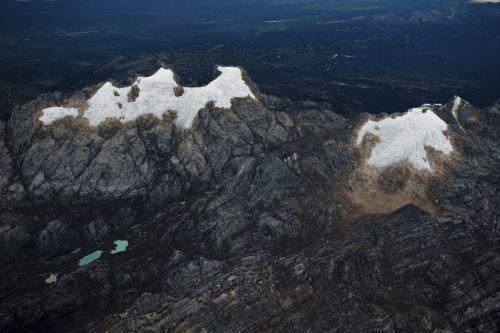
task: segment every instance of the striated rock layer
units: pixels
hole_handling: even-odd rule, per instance
[[[429,146],[424,123],[406,137],[399,127],[395,137],[379,134],[381,123],[391,122],[388,115],[363,115],[352,121],[336,115],[329,105],[262,95],[242,71],[242,77],[252,95],[234,98],[223,108],[210,101],[195,115],[191,128],[176,123],[176,115],[166,110],[161,116],[146,113],[131,122],[112,117],[94,126],[84,116],[66,117],[45,123],[39,119],[47,108],[62,107],[83,111],[97,88],[90,88],[70,96],[46,95],[15,110],[8,124],[0,123],[0,244],[2,271],[0,286],[0,331],[109,332],[392,332],[396,331],[429,332],[499,331],[500,327],[500,231],[499,220],[500,113],[498,105],[481,111],[457,97],[448,103],[422,106],[440,128],[431,131],[447,149]],[[407,150],[379,168],[370,163],[388,138],[394,148],[400,138],[419,145]],[[126,251],[115,253],[115,240],[128,240]],[[79,265],[91,253],[100,253],[91,263]],[[391,116],[396,120],[405,114]]]

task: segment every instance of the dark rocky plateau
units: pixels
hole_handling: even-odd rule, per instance
[[[127,125],[109,120],[95,129],[79,118],[66,118],[44,127],[38,119],[43,108],[68,103],[77,103],[93,92],[91,88],[70,95],[48,94],[14,110],[8,122],[0,124],[0,332],[458,332],[496,332],[500,330],[500,104],[481,109],[461,101],[456,121],[451,112],[453,102],[427,106],[449,124],[447,134],[455,150],[449,157],[429,149],[428,154],[436,170],[432,174],[414,169],[407,162],[392,166],[381,172],[368,171],[365,162],[372,146],[367,138],[360,147],[355,144],[356,130],[371,116],[365,113],[352,120],[337,115],[330,105],[261,95],[252,84],[257,100],[234,99],[230,111],[208,105],[200,111],[191,130],[181,130],[168,116],[161,120],[147,115]],[[99,260],[79,268],[78,259],[98,249],[105,251]],[[115,239],[128,239],[130,248],[118,255],[109,254]],[[57,283],[47,284],[45,280],[52,272],[58,275]]]

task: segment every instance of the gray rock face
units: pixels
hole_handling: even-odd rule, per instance
[[[72,250],[75,243],[77,244],[78,236],[65,222],[58,220],[53,220],[47,224],[46,228],[40,232],[36,240],[36,245],[39,252],[48,255],[55,255],[67,252]]]
[[[453,117],[454,102],[429,107],[450,125],[447,134],[456,150],[448,157],[431,150],[427,153],[436,170],[433,175],[419,172],[404,163],[379,174],[363,163],[371,150],[369,139],[363,147],[355,144],[356,132],[368,115],[350,121],[336,115],[329,106],[261,95],[254,88],[257,100],[235,99],[229,111],[208,106],[200,111],[191,130],[180,130],[168,115],[162,120],[146,116],[126,125],[110,120],[94,129],[80,119],[64,119],[44,127],[37,119],[42,108],[63,103],[65,96],[47,95],[16,110],[7,125],[0,124],[0,248],[2,268],[0,283],[0,331],[147,332],[396,332],[492,332],[500,329],[500,213],[500,183],[499,106],[480,110],[462,101]],[[101,258],[87,265],[78,266],[79,259],[97,250],[103,251]],[[127,239],[130,245],[125,252],[111,254],[116,239]],[[43,280],[56,273],[58,281],[49,285]],[[84,91],[67,98],[84,101]]]
[[[30,236],[28,232],[21,226],[3,225],[0,229],[0,248],[1,252],[4,256],[11,257],[15,257],[18,251],[26,245],[27,245],[30,240]],[[4,261],[5,257],[1,260]]]
[[[42,101],[38,100],[25,106],[14,115],[9,125],[8,139],[15,154],[16,163],[20,166],[20,176],[27,188],[29,197],[36,201],[104,198],[108,199],[148,197],[154,193],[156,200],[169,200],[178,198],[181,192],[207,189],[233,174],[245,157],[261,154],[264,149],[284,143],[296,136],[304,136],[308,125],[313,128],[319,126],[307,124],[301,119],[295,128],[291,119],[285,120],[286,127],[280,124],[276,116],[263,105],[252,101],[236,100],[231,112],[210,107],[202,110],[193,129],[181,132],[169,119],[159,120],[152,117],[144,117],[133,124],[123,125],[112,121],[95,129],[90,128],[80,120],[64,119],[50,126],[43,127],[36,118],[42,106],[58,102],[50,95]],[[341,119],[330,112],[329,117]],[[332,123],[327,114],[324,118]],[[6,157],[4,163],[10,162]]]
[[[0,193],[4,194],[4,193],[8,191],[9,187],[9,183],[11,179],[13,171],[12,168],[12,164],[13,162],[9,152],[5,144],[5,124],[0,120]],[[16,189],[13,187],[11,190],[15,191]]]
[[[489,287],[500,283],[495,273],[499,261],[483,247],[475,249],[473,257],[482,262],[482,281],[469,277],[476,274],[467,264],[463,264],[452,235],[464,232],[467,226],[441,222],[414,206],[408,205],[389,215],[364,219],[350,230],[334,236],[319,238],[315,243],[296,253],[281,258],[265,254],[254,254],[243,257],[229,267],[210,267],[204,272],[205,280],[201,282],[188,279],[194,273],[184,273],[184,281],[192,281],[192,284],[170,286],[174,292],[169,293],[177,301],[170,301],[167,295],[145,295],[131,307],[148,309],[144,312],[136,311],[130,313],[127,319],[116,323],[115,331],[162,331],[162,327],[175,327],[176,332],[203,329],[209,332],[275,331],[279,332],[298,331],[334,331],[365,332],[380,331],[455,332],[473,326],[483,331],[494,331],[498,321],[494,304],[498,298],[498,288]],[[476,297],[483,300],[488,311],[474,305]],[[166,308],[159,304],[168,301]],[[175,295],[185,289],[185,294]]]

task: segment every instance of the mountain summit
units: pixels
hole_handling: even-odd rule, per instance
[[[68,95],[47,94],[15,110],[7,123],[0,122],[0,246],[2,267],[0,323],[1,331],[220,332],[278,332],[331,331],[366,332],[416,331],[421,332],[496,331],[500,320],[499,229],[500,110],[497,104],[481,111],[457,96],[445,104],[426,104],[400,114],[361,115],[351,120],[337,115],[329,104],[263,95],[240,67],[217,67],[218,76],[205,87],[181,87],[172,71],[163,67],[150,77],[139,77],[128,87],[110,81]]]

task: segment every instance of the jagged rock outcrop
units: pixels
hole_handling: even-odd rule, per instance
[[[5,124],[0,121],[0,193],[4,193],[8,187],[9,181],[12,175],[12,159],[8,150],[5,145],[4,138]]]
[[[496,331],[500,324],[500,254],[500,188],[499,107],[480,110],[457,97],[444,105],[427,105],[422,108],[437,115],[448,125],[444,134],[454,148],[449,155],[426,146],[426,159],[433,169],[420,170],[404,160],[382,169],[371,168],[366,162],[380,138],[371,133],[358,142],[359,130],[368,119],[383,119],[365,114],[351,121],[336,115],[328,105],[264,96],[245,77],[256,98],[234,98],[230,109],[215,108],[210,102],[198,114],[190,130],[179,128],[169,112],[163,119],[145,115],[135,121],[123,123],[109,119],[95,128],[79,117],[60,119],[47,126],[38,121],[43,108],[85,101],[93,88],[70,96],[48,95],[17,109],[3,130],[0,150],[3,168],[0,175],[0,245],[2,269],[0,309],[0,331],[41,331],[182,332],[331,331],[340,332],[407,331],[430,332]],[[98,249],[104,252],[99,259],[87,265],[78,266],[79,259]],[[130,247],[120,254],[110,254],[115,239],[127,239]],[[44,283],[49,274],[57,274],[57,282]]]
[[[91,127],[82,119],[65,118],[45,127],[38,119],[41,109],[78,99],[81,92],[67,98],[65,102],[57,96],[44,96],[14,112],[6,133],[7,141],[11,144],[20,177],[27,191],[26,195],[32,200],[39,201],[47,200],[122,199],[140,198],[157,201],[178,199],[183,192],[200,192],[214,186],[236,172],[242,160],[251,156],[257,156],[267,150],[306,135],[317,128],[341,122],[341,118],[323,106],[319,106],[320,110],[315,110],[326,122],[310,122],[307,117],[319,117],[312,113],[295,120],[285,113],[273,114],[263,103],[244,98],[234,100],[231,112],[208,105],[200,111],[195,123],[190,130],[182,130],[169,116],[162,119],[146,115],[135,122],[122,124],[111,119],[95,128]]]
[[[385,331],[454,332],[471,325],[486,332],[495,328],[498,318],[495,312],[499,289],[489,287],[499,283],[496,271],[498,259],[492,250],[470,240],[465,234],[460,238],[461,244],[469,244],[475,248],[466,255],[471,259],[482,262],[480,272],[462,261],[463,250],[458,250],[456,235],[467,232],[467,224],[439,221],[413,205],[408,205],[388,215],[363,219],[351,228],[334,236],[318,237],[314,243],[295,253],[282,257],[259,253],[241,258],[228,267],[198,261],[194,264],[181,261],[182,269],[179,277],[170,276],[164,280],[178,283],[168,286],[166,295],[143,295],[120,320],[114,319],[113,331],[163,331],[169,327],[176,332],[198,330],[231,332],[254,331],[321,331],[360,332]],[[480,273],[481,281],[471,277]],[[201,278],[192,280],[193,275]]]

